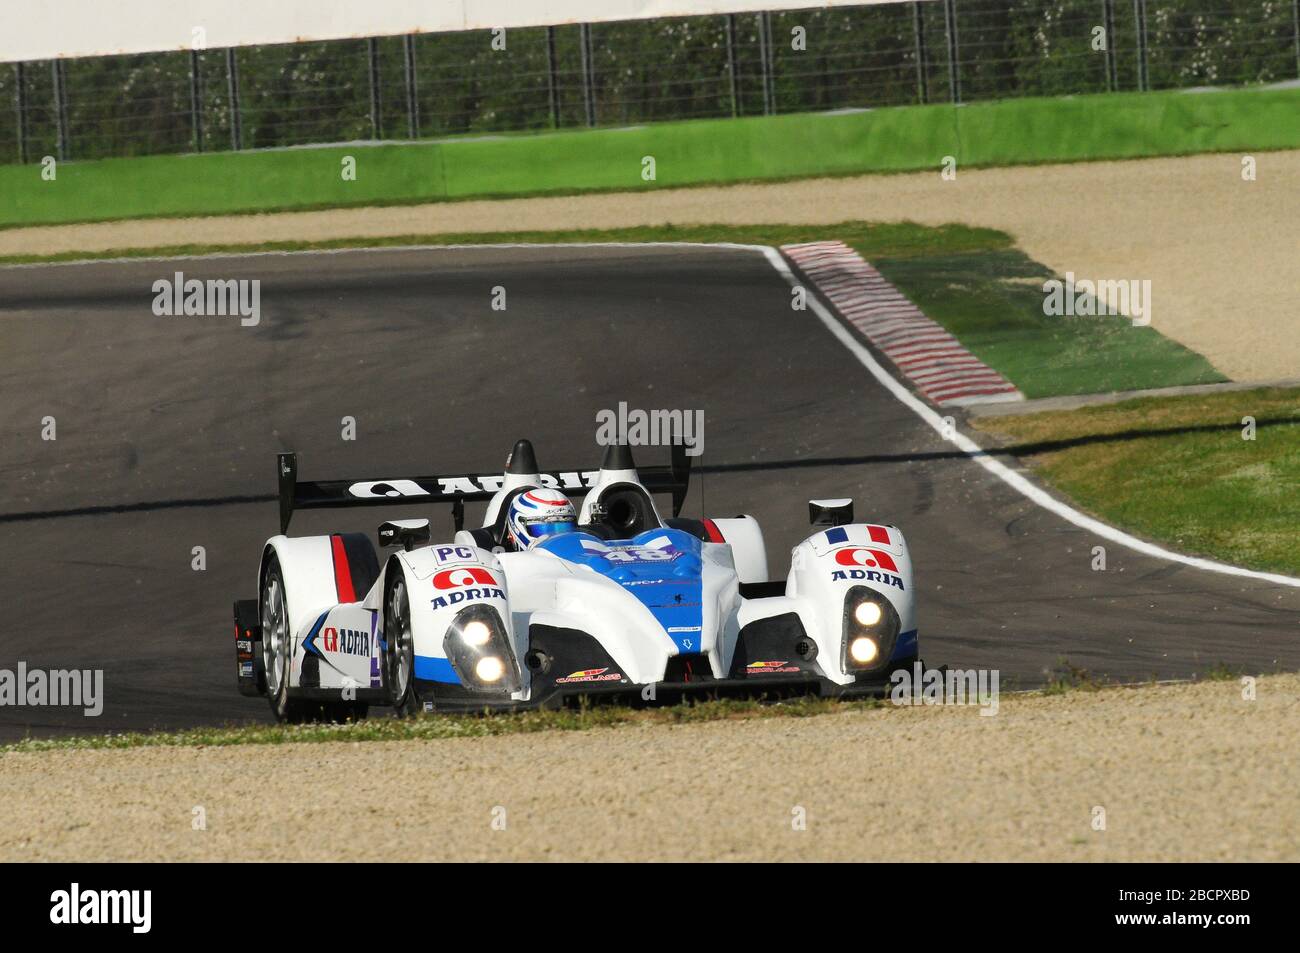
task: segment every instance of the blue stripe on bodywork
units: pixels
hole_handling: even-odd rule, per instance
[[[834,544],[839,543],[843,543],[848,541],[847,532],[843,527],[835,527],[825,532],[825,536],[828,543]]]
[[[415,656],[414,662],[415,672],[415,677],[420,680],[457,684],[462,684],[449,660],[445,658],[421,656]]]
[[[319,658],[324,659],[323,653],[315,644],[315,640],[319,634],[325,620],[329,613],[329,609],[316,620],[308,634],[303,640],[302,647],[306,653],[317,656]]]

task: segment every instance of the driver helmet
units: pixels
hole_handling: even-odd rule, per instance
[[[574,531],[577,523],[576,511],[568,498],[556,489],[534,488],[516,495],[508,506],[507,527],[509,535],[518,551],[528,550],[544,538],[552,535]]]

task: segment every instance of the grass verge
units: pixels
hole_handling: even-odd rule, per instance
[[[61,163],[56,181],[43,181],[39,165],[0,167],[0,227],[138,218],[411,203],[475,198],[661,188],[819,176],[937,169],[944,156],[955,156],[963,168],[1191,154],[1201,152],[1280,149],[1300,147],[1300,90],[1242,89],[1195,96],[1175,92],[1024,99],[974,104],[897,107],[849,113],[825,113],[664,123],[636,127],[493,137],[469,137],[424,143],[326,147],[253,152],[148,157]],[[356,180],[343,181],[341,171],[345,155],[357,158]],[[655,158],[655,181],[641,178],[645,156]]]
[[[377,717],[340,724],[309,724],[293,726],[270,724],[200,728],[174,732],[77,735],[47,739],[29,739],[0,747],[0,754],[64,750],[112,750],[148,747],[214,747],[341,742],[433,740],[488,737],[555,731],[582,731],[600,728],[665,726],[775,718],[800,718],[878,710],[906,710],[908,706],[893,705],[887,697],[839,699],[804,696],[774,702],[757,699],[705,699],[654,708],[632,708],[615,704],[546,711],[452,715],[423,715],[413,718]],[[1009,698],[1050,697],[1077,691],[1093,692],[1148,688],[1155,683],[1129,684],[1100,679],[1062,658],[1041,689],[1003,688],[1000,705]],[[1240,672],[1218,663],[1194,680],[1221,681],[1238,677]]]
[[[844,222],[836,225],[652,226],[604,230],[442,234],[269,243],[253,246],[202,245],[172,246],[100,253],[0,258],[0,264],[118,258],[426,245],[591,242],[727,242],[772,245],[840,238],[873,263],[923,310],[957,336],[976,355],[1011,380],[1030,398],[1219,382],[1226,379],[1201,356],[1148,327],[1135,329],[1127,318],[1111,316],[1065,318],[1047,317],[1042,312],[1042,283],[1054,275],[1015,248],[1012,237],[998,230],[953,224],[936,227],[905,223]]]
[[[1223,376],[1201,355],[1168,338],[1152,327],[1134,327],[1128,317],[1112,315],[1056,317],[1043,314],[1043,283],[1056,275],[1015,248],[992,248],[914,258],[876,257],[872,263],[927,314],[954,334],[975,355],[1015,383],[1028,398],[1134,390],[1225,381]]]
[[[1010,453],[1026,461],[1040,476],[1097,517],[1179,550],[1253,568],[1300,576],[1300,550],[1295,541],[1300,518],[1300,389],[1263,388],[1219,394],[1145,398],[1110,405],[1018,416],[977,418],[972,425],[1001,439]],[[1247,439],[1246,417],[1254,420],[1254,439]]]
[[[408,719],[379,717],[339,724],[225,726],[166,733],[136,733],[72,736],[49,739],[30,739],[0,747],[0,753],[90,749],[121,749],[145,747],[210,747],[299,743],[430,740],[524,734],[546,731],[578,731],[604,727],[670,725],[775,717],[806,717],[834,712],[865,710],[882,706],[876,699],[841,700],[806,697],[769,704],[758,700],[718,699],[643,710],[607,704],[583,708],[480,715],[426,715]]]

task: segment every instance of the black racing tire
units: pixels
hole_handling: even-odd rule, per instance
[[[259,610],[262,628],[262,663],[266,680],[268,701],[273,715],[278,722],[296,724],[319,717],[320,705],[289,696],[289,673],[291,661],[291,632],[282,572],[277,556],[272,552],[265,570],[259,595]]]
[[[414,648],[408,591],[404,573],[399,564],[393,563],[387,573],[383,606],[384,618],[384,641],[381,649],[383,682],[391,705],[399,717],[418,715],[424,706],[415,682]]]

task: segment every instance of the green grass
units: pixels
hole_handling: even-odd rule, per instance
[[[1252,568],[1300,576],[1300,546],[1296,545],[1300,516],[1300,389],[1265,388],[1227,393],[1138,399],[1110,405],[1028,415],[977,419],[975,425],[1000,437],[1015,455],[1026,460],[1040,476],[1098,517],[1178,550]],[[1243,440],[1243,417],[1255,418],[1255,440]]]
[[[423,715],[413,718],[384,717],[383,711],[367,719],[339,724],[316,723],[293,726],[272,724],[199,728],[175,732],[144,732],[74,735],[43,739],[27,739],[0,747],[0,754],[79,750],[118,750],[149,747],[216,747],[304,743],[410,741],[489,737],[556,731],[582,731],[605,728],[666,726],[773,718],[800,718],[872,711],[907,711],[909,706],[896,706],[884,698],[836,699],[807,696],[771,702],[754,699],[701,700],[657,708],[633,708],[612,704],[568,709],[474,715]],[[1095,691],[1134,690],[1145,686],[1100,680],[1062,658],[1042,688],[1029,690],[1011,688],[1004,678],[1000,704],[1012,700],[1059,695],[1078,690]],[[1237,677],[1237,671],[1220,664],[1208,670],[1203,680],[1225,680]]]
[[[1148,327],[1136,327],[1124,316],[1063,317],[1043,314],[1043,282],[1057,276],[1013,247],[894,259],[886,255],[872,258],[874,265],[929,316],[943,325],[979,358],[1015,383],[1028,398],[1094,393],[1220,382],[1227,380],[1204,357]]]
[[[1030,398],[1215,382],[1225,380],[1203,357],[1168,339],[1152,328],[1134,328],[1125,317],[1048,317],[1042,314],[1042,284],[1052,273],[1013,247],[1012,237],[1000,231],[954,224],[936,227],[905,223],[846,222],[834,225],[662,226],[599,230],[413,235],[371,238],[266,243],[254,246],[196,245],[143,248],[93,254],[69,253],[53,256],[13,256],[0,259],[0,264],[81,259],[420,245],[573,242],[729,242],[769,246],[839,237],[876,265],[930,316],[944,325],[979,357],[1009,378]]]
[[[676,187],[731,182],[939,168],[943,156],[954,155],[963,167],[1129,158],[1217,151],[1282,149],[1300,146],[1300,90],[1228,90],[1211,94],[1153,93],[1014,100],[956,107],[941,105],[888,108],[859,113],[813,114],[665,123],[637,127],[481,138],[468,137],[411,145],[351,146],[63,163],[54,182],[42,181],[39,165],[0,167],[0,226],[423,202],[458,199]],[[343,182],[340,162],[345,155],[357,156],[357,180]],[[642,180],[642,156],[656,158],[656,181]]]
[[[861,711],[890,706],[878,699],[836,700],[809,696],[769,704],[759,700],[706,700],[658,708],[638,709],[608,704],[583,708],[480,715],[425,715],[408,719],[378,716],[343,724],[319,723],[290,726],[273,724],[192,729],[179,732],[78,735],[48,739],[29,739],[0,747],[0,753],[87,749],[120,749],[163,746],[206,747],[300,743],[429,740],[536,733],[543,731],[578,731],[621,726],[673,725],[775,717],[807,717],[838,712]]]

